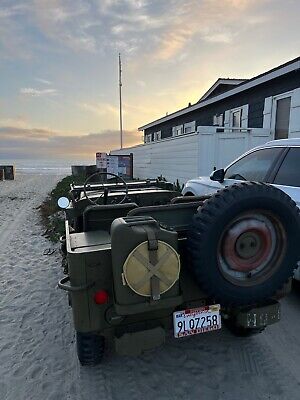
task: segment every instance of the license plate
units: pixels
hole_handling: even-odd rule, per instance
[[[178,338],[216,330],[221,329],[221,325],[220,304],[203,307],[174,312],[173,316],[174,334],[175,338]]]

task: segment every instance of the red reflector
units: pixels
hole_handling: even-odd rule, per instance
[[[109,298],[108,294],[105,290],[101,290],[97,292],[96,292],[94,296],[94,300],[96,304],[103,304],[107,303]]]

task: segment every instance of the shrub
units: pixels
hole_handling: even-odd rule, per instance
[[[73,183],[77,184],[82,183],[84,179],[80,177],[70,175],[66,177],[59,181],[54,189],[50,193],[45,200],[39,207],[40,213],[42,218],[42,222],[46,230],[45,235],[53,242],[58,242],[60,237],[64,234],[64,212],[58,207],[57,202],[59,198],[64,196],[67,197],[70,189],[70,184]]]

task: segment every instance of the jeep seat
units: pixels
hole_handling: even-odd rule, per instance
[[[95,205],[88,206],[85,210],[83,214],[83,231],[85,232],[99,230],[105,230],[109,232],[112,223],[114,219],[126,216],[128,212],[138,207],[136,203],[126,203],[122,204]]]

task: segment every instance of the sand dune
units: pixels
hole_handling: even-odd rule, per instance
[[[107,353],[101,366],[93,368],[80,368],[76,357],[73,327],[65,293],[56,288],[56,283],[62,275],[58,251],[51,256],[43,255],[44,250],[52,246],[41,234],[43,230],[40,225],[37,207],[59,178],[58,176],[18,175],[15,182],[0,182],[0,400],[111,400],[168,399],[239,400],[282,399],[295,400],[299,398],[300,372],[300,293],[295,292],[283,301],[283,317],[280,323],[268,328],[265,333],[250,339],[237,339],[225,330],[179,340],[170,337],[164,347],[147,353],[137,358],[121,357]]]

